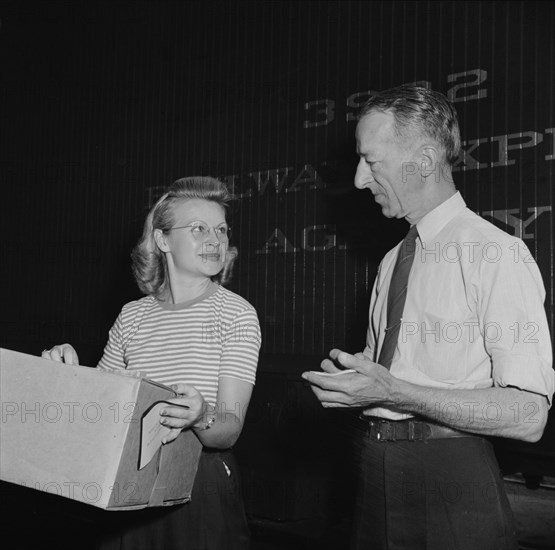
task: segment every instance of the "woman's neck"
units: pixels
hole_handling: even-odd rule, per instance
[[[161,297],[163,301],[170,303],[177,304],[195,299],[205,293],[210,287],[212,283],[211,278],[202,278],[204,279],[199,279],[186,284],[182,282],[178,284],[175,283],[170,279],[168,287]]]

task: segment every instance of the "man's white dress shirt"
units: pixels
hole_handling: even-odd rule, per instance
[[[544,306],[545,292],[540,272],[535,261],[523,241],[504,232],[468,209],[459,192],[430,212],[417,223],[418,234],[415,256],[408,282],[407,296],[397,348],[390,369],[393,376],[415,384],[432,388],[467,389],[511,386],[546,396],[550,405],[554,389],[551,342]],[[399,245],[386,254],[380,265],[371,298],[367,344],[363,353],[369,360],[376,361],[383,343],[387,321],[387,294]],[[371,408],[364,413],[392,419],[407,418],[406,414],[383,408]],[[515,411],[522,419],[527,411]],[[496,415],[493,409],[484,412],[490,416]]]

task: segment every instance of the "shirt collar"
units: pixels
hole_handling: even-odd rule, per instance
[[[466,208],[466,204],[458,190],[454,195],[439,205],[427,214],[416,224],[421,243],[432,242],[444,226],[463,210]]]

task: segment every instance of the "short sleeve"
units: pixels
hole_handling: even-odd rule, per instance
[[[103,356],[97,366],[99,369],[112,371],[126,368],[124,356],[122,314],[120,314],[111,328],[109,332],[109,338],[104,350]]]
[[[255,383],[259,352],[261,345],[261,338],[260,327],[257,315],[252,306],[238,313],[233,319],[225,335],[223,346],[219,375],[238,379],[253,384]]]

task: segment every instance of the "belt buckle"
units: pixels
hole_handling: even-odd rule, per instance
[[[395,425],[391,422],[387,420],[380,420],[379,423],[377,433],[377,441],[395,441],[396,439],[395,429]]]

